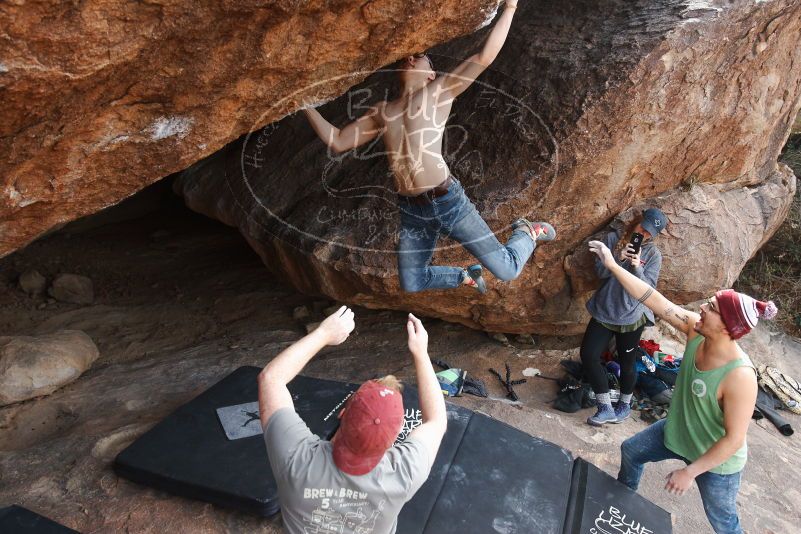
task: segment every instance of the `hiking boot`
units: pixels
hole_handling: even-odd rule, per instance
[[[485,294],[487,291],[486,284],[483,278],[483,269],[480,264],[476,264],[467,268],[466,271],[467,275],[475,282],[471,286],[478,290],[480,294]]]
[[[600,427],[607,423],[611,423],[616,422],[616,416],[615,411],[610,404],[599,404],[595,414],[587,419],[587,423],[592,426]]]
[[[519,218],[512,223],[513,230],[518,230],[525,227],[535,241],[553,241],[556,237],[556,232],[552,225],[546,222],[537,222],[533,223],[524,218]]]
[[[621,423],[629,417],[631,413],[631,409],[628,403],[618,402],[614,408],[614,412],[616,420],[608,422],[617,424]]]

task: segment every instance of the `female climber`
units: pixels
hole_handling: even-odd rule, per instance
[[[640,337],[645,326],[653,325],[654,317],[653,312],[628,293],[600,260],[595,258],[595,271],[603,283],[588,301],[586,307],[592,317],[585,331],[580,351],[584,375],[595,393],[597,404],[597,412],[586,421],[594,426],[623,422],[630,415],[630,403],[636,380],[635,360]],[[609,249],[615,251],[618,263],[652,287],[656,286],[662,262],[662,256],[653,239],[665,228],[668,221],[663,212],[655,208],[649,208],[623,234],[612,230],[603,241]],[[616,349],[620,366],[620,398],[616,405],[612,405],[606,369],[600,360],[614,335],[616,342]],[[639,249],[631,242],[640,240],[641,244]]]

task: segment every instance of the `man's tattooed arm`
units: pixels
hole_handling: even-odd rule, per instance
[[[642,304],[643,303],[653,294],[654,290],[652,287],[649,287],[647,291],[638,299],[638,303]]]
[[[682,308],[668,301],[662,311],[656,315],[665,320],[673,326],[686,332],[692,327],[699,318],[697,315]]]
[[[661,318],[676,328],[684,332],[690,337],[692,334],[692,329],[700,317],[696,314],[681,308],[672,303],[663,295],[646,282],[612,261],[611,253],[603,243],[591,242],[589,248],[604,258],[604,265],[617,280],[626,292]]]
[[[675,317],[677,319],[686,324],[689,320],[687,316],[682,309],[677,307],[671,303],[672,304],[668,304],[661,315],[666,319]]]
[[[646,302],[655,292],[654,287],[648,287],[647,289],[638,300],[638,303],[649,305],[656,315],[665,320],[675,327],[686,332],[693,321],[691,314],[682,308],[677,306],[665,298],[661,294],[656,293],[657,297],[655,302]]]

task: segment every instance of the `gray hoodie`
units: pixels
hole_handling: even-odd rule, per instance
[[[602,281],[602,285],[588,301],[586,307],[593,318],[600,322],[615,325],[627,325],[635,323],[645,314],[649,325],[654,325],[654,316],[652,311],[642,304],[638,303],[638,299],[628,294],[618,281],[597,257],[595,263],[596,274]],[[653,243],[652,238],[642,244],[640,255],[641,265],[634,267],[628,262],[623,263],[616,257],[617,262],[646,283],[655,288],[657,283],[662,262],[662,256],[659,250]],[[614,250],[620,238],[620,234],[613,230],[605,237],[604,242],[610,250]]]

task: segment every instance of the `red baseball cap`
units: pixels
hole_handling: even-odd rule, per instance
[[[362,475],[368,473],[379,463],[387,449],[391,447],[400,432],[404,417],[403,401],[401,393],[376,381],[372,380],[363,384],[348,402],[340,420],[340,426],[332,441],[334,462],[341,471],[351,475]]]

